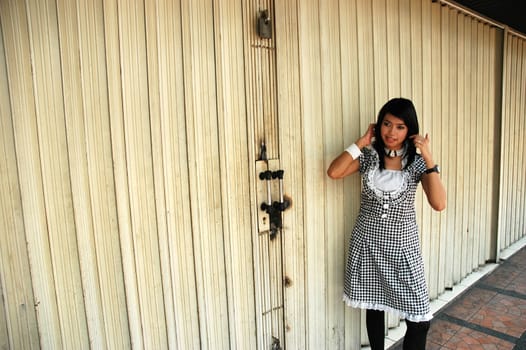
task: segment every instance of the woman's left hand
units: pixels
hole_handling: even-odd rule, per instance
[[[439,176],[427,174],[421,178],[424,191],[426,194],[428,201],[434,210],[441,211],[445,209],[446,205],[446,192]],[[415,146],[419,151],[425,162],[428,169],[436,165],[433,161],[430,149],[430,139],[428,133],[425,136],[417,135],[410,136]],[[430,174],[436,174],[435,172]]]
[[[430,156],[430,139],[428,134],[426,133],[425,137],[424,137],[420,135],[413,135],[409,138],[411,138],[413,142],[415,147],[420,151],[420,153],[424,159]]]

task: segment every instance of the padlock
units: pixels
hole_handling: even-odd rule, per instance
[[[268,10],[262,10],[264,11],[260,11],[257,23],[257,32],[260,37],[266,39],[270,39],[272,36],[272,24],[269,15]]]

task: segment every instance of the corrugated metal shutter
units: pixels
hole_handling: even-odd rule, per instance
[[[445,213],[433,213],[421,193],[417,199],[423,251],[431,296],[437,296],[525,234],[525,175],[526,38],[439,2],[414,0],[178,1],[0,1],[0,193],[0,348],[107,348],[238,349],[267,348],[275,326],[286,349],[353,349],[366,342],[361,313],[344,307],[341,298],[346,247],[359,203],[359,177],[334,182],[324,174],[328,163],[363,132],[387,98],[407,96],[415,101],[423,132],[430,133],[434,157],[442,167],[449,198]],[[268,155],[285,171],[284,186],[294,205],[283,214],[284,233],[279,247],[268,254],[268,238],[258,232],[257,161],[261,138],[266,139]],[[254,36],[257,11],[268,8],[272,11],[275,33],[270,45]]]
[[[501,150],[499,211],[498,220],[499,224],[498,231],[499,236],[498,247],[502,250],[524,236],[525,232],[526,202],[526,170],[525,165],[526,141],[525,143],[526,131],[526,38],[506,31],[503,49],[503,74],[502,87],[503,91],[502,108],[502,133]]]

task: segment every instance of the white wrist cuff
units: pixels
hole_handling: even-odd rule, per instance
[[[362,153],[358,146],[354,143],[349,146],[349,147],[344,150],[349,153],[353,159],[353,160],[358,158]]]

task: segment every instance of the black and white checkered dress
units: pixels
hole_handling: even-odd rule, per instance
[[[374,180],[379,171],[379,160],[377,152],[371,148],[365,148],[359,159],[362,182],[361,207],[350,241],[346,268],[344,288],[344,300],[349,306],[361,308],[395,312],[400,317],[416,322],[431,320],[431,316],[428,292],[425,279],[423,262],[420,250],[419,237],[414,203],[416,190],[426,166],[422,157],[417,154],[415,159],[407,168],[402,170],[398,186],[393,191],[383,191],[376,185]]]

